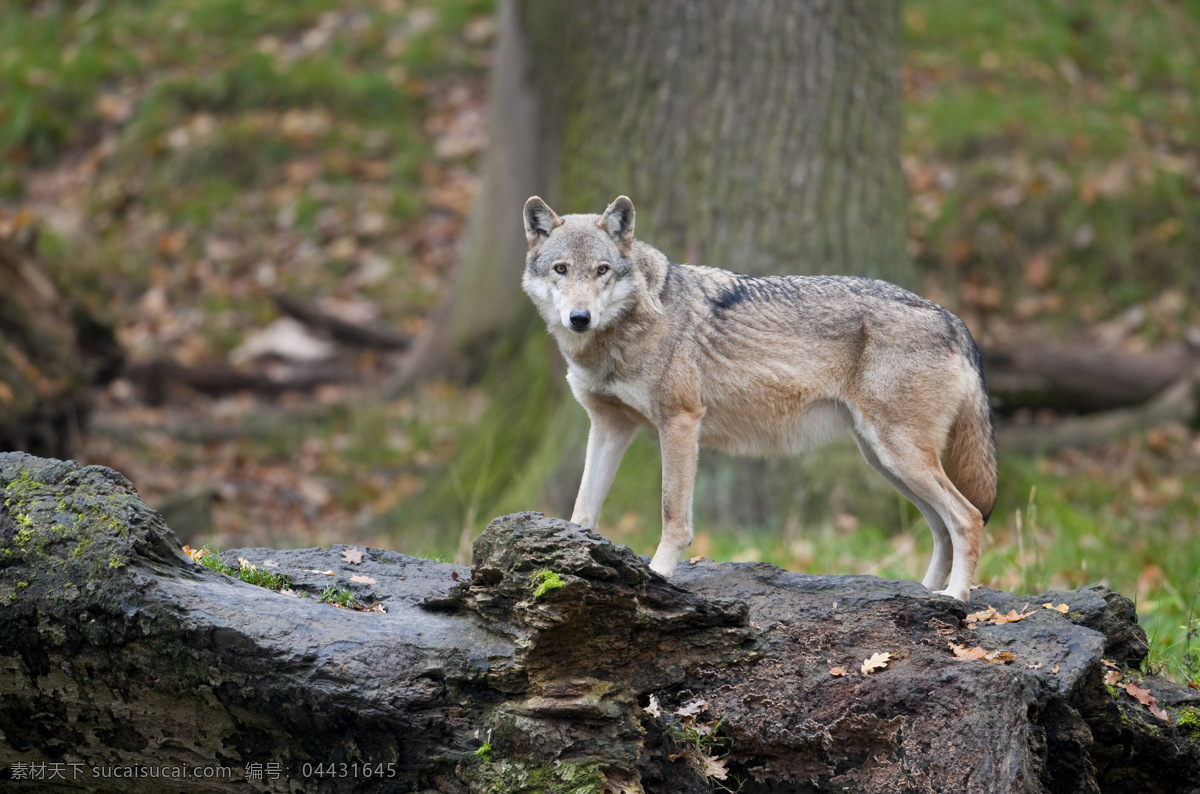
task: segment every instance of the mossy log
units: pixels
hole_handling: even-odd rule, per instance
[[[1200,694],[1133,673],[1146,641],[1127,598],[1099,587],[1024,597],[979,589],[972,605],[1032,611],[1019,622],[968,629],[965,606],[904,580],[791,574],[766,564],[686,563],[670,583],[648,570],[645,560],[577,526],[530,512],[495,519],[476,541],[471,568],[366,548],[359,563],[347,547],[285,551],[246,548],[222,555],[289,578],[291,595],[245,583],[191,561],[163,521],[114,470],[0,453],[0,777],[17,790],[163,791],[182,790],[525,792],[707,792],[705,765],[745,791],[1189,791],[1200,785],[1200,738],[1195,723]],[[1170,722],[1104,683],[1105,658],[1153,692]],[[332,586],[386,611],[341,610],[313,598]],[[1008,665],[955,659],[950,642],[1013,654]],[[891,654],[885,666],[863,674],[861,663],[876,653]],[[1042,602],[1067,603],[1067,614],[1041,608]]]

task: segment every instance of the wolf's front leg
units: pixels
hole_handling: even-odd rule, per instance
[[[659,430],[663,472],[662,517],[662,538],[649,566],[666,578],[672,576],[681,552],[692,542],[692,500],[697,464],[700,427],[705,411],[702,407],[672,416]]]
[[[583,476],[570,521],[595,530],[603,502],[612,483],[624,453],[638,426],[617,410],[607,406],[587,407],[591,420]]]

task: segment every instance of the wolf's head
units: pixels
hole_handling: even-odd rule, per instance
[[[570,215],[559,217],[540,197],[530,197],[524,207],[524,225],[529,246],[522,285],[552,330],[561,327],[581,335],[604,328],[615,321],[632,302],[635,292],[644,285],[633,259],[635,210],[629,198],[621,196],[614,200],[602,215]]]

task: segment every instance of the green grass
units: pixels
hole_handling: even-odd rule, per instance
[[[951,185],[917,190],[935,199],[933,212],[914,212],[910,222],[921,266],[944,277],[949,250],[955,267],[1003,288],[1006,307],[1028,292],[1021,267],[1039,251],[1048,254],[1052,263],[1050,284],[1040,289],[1068,294],[1076,306],[1087,303],[1092,314],[1104,316],[1154,296],[1170,283],[1191,283],[1195,252],[1200,245],[1200,202],[1196,201],[1197,164],[1194,154],[1200,144],[1200,57],[1192,44],[1200,35],[1200,6],[1195,2],[1151,5],[1125,0],[1072,5],[1042,0],[1005,4],[962,4],[944,0],[922,0],[906,3],[906,150],[925,162],[944,165],[953,175]]]

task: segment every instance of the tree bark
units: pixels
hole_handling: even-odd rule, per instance
[[[440,372],[473,352],[476,364],[498,336],[527,333],[532,313],[518,287],[526,249],[519,212],[526,198],[538,193],[561,212],[600,212],[618,193],[630,195],[638,209],[638,235],[678,260],[755,274],[843,273],[876,276],[904,284],[911,280],[904,244],[904,188],[900,167],[899,4],[890,0],[831,2],[640,0],[565,5],[544,0],[506,0],[500,3],[498,47],[492,82],[489,148],[485,157],[482,188],[467,231],[454,296],[419,347],[413,373]]]
[[[648,570],[645,559],[566,522],[527,512],[496,519],[476,542],[471,568],[373,549],[233,550],[222,555],[290,578],[292,596],[253,586],[191,562],[157,514],[113,470],[0,453],[0,779],[48,790],[148,791],[179,790],[526,792],[705,792],[722,765],[729,771],[723,784],[747,792],[842,790],[860,791],[1177,792],[1200,786],[1200,694],[1135,673],[1146,644],[1129,599],[1099,587],[1027,597],[979,589],[972,606],[1031,612],[1019,622],[968,628],[963,605],[907,581],[791,574],[766,564],[685,564],[671,583]],[[1168,722],[1123,691],[1104,688],[1105,658],[1154,695]],[[345,590],[384,611],[352,611],[317,602],[325,589]],[[1007,665],[955,659],[949,643],[1012,654]],[[891,654],[885,665],[863,672],[862,662],[876,654]],[[1044,602],[1068,605],[1065,614],[1039,607]]]

